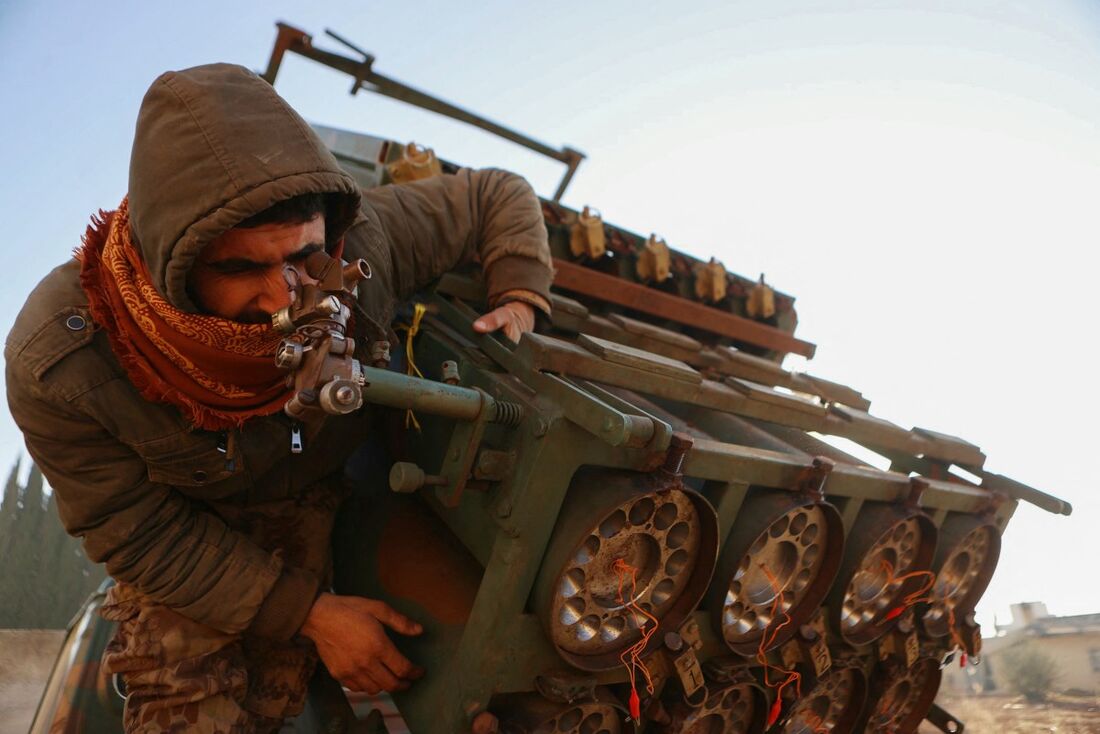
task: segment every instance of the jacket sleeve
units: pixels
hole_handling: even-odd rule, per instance
[[[462,263],[479,260],[485,277],[489,305],[494,307],[509,300],[523,300],[548,313],[553,270],[540,201],[524,178],[499,169],[463,169],[456,173],[399,185],[388,185],[364,191],[364,219],[349,231],[346,241],[346,257],[365,257],[382,281],[376,285],[390,298],[403,302],[419,289]]]
[[[25,437],[27,448],[53,490],[63,525],[69,533],[82,538],[87,555],[95,562],[104,563],[108,574],[188,617],[228,633],[248,632],[258,636],[287,639],[298,631],[316,595],[320,580],[305,571],[284,565],[279,555],[266,552],[167,485],[149,481],[144,460],[97,421],[23,372],[22,366],[8,360],[8,406]]]

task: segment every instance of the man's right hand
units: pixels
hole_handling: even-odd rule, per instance
[[[323,593],[316,599],[299,633],[313,640],[322,660],[334,678],[350,690],[372,694],[405,690],[424,674],[424,669],[413,664],[398,651],[384,630],[383,625],[405,635],[418,635],[423,632],[422,626],[394,610],[384,602],[358,597]]]

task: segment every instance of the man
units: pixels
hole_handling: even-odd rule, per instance
[[[368,261],[374,276],[360,285],[359,303],[377,322],[388,323],[398,302],[462,261],[480,259],[492,308],[474,327],[484,332],[503,328],[513,341],[532,327],[536,308],[547,312],[552,271],[539,202],[523,179],[501,171],[475,171],[361,192],[298,115],[262,80],[239,66],[211,65],[161,75],[142,100],[132,153],[128,196],[119,208],[93,221],[77,259],[56,269],[30,294],[6,345],[8,401],[31,454],[54,489],[62,522],[117,581],[102,611],[120,627],[104,658],[105,669],[122,675],[129,694],[124,717],[127,731],[267,732],[299,712],[317,655],[348,688],[370,692],[405,688],[424,672],[398,653],[383,628],[418,635],[420,626],[378,601],[326,593],[330,571],[329,540],[335,510],[344,494],[342,463],[372,428],[372,411],[298,424],[280,413],[289,392],[273,361],[272,313],[290,301],[284,266],[300,271],[303,258],[318,249]]]

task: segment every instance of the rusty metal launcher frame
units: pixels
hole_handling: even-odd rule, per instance
[[[366,367],[363,400],[413,412],[422,430],[397,433],[391,457],[366,463],[337,535],[337,590],[383,599],[426,625],[423,637],[400,641],[405,652],[431,669],[429,675],[395,700],[413,733],[468,731],[490,711],[505,732],[729,731],[736,732],[913,732],[925,716],[945,731],[962,731],[964,725],[932,705],[943,663],[977,659],[981,637],[972,613],[994,570],[1004,529],[1021,499],[1054,513],[1070,514],[1069,503],[984,469],[985,457],[977,445],[937,431],[905,428],[869,414],[870,402],[855,389],[781,368],[784,353],[813,354],[813,345],[794,338],[794,300],[685,255],[556,203],[579,160],[561,151],[569,170],[555,198],[543,204],[557,271],[552,321],[515,344],[498,335],[478,335],[470,326],[485,305],[477,278],[449,273],[423,299],[426,311],[411,349],[426,380]],[[297,52],[352,74],[356,84],[445,113],[526,145],[553,149],[372,72],[373,57],[332,34],[364,57],[358,61],[314,49],[308,35],[282,24],[267,78],[272,81],[285,51]],[[395,142],[319,128],[323,138],[364,187],[384,183],[406,148]],[[821,440],[820,435],[847,438],[891,460],[890,471],[875,468]],[[760,295],[772,308],[752,307]]]
[[[985,456],[975,444],[936,431],[898,426],[870,414],[870,400],[848,386],[782,368],[785,353],[812,356],[814,345],[796,338],[793,298],[670,248],[657,236],[644,237],[560,205],[560,196],[583,156],[569,148],[558,150],[372,71],[373,57],[333,33],[359,60],[314,48],[309,35],[282,24],[266,77],[272,82],[286,51],[303,55],[354,76],[353,92],[369,89],[464,121],[562,161],[568,172],[544,211],[556,268],[552,318],[515,345],[500,335],[476,335],[470,324],[484,308],[484,291],[476,276],[448,273],[426,294],[411,352],[425,379],[384,367],[384,349],[345,375],[338,348],[299,377],[307,383],[351,379],[365,402],[396,408],[388,450],[372,445],[348,467],[357,483],[335,533],[337,591],[381,598],[424,624],[425,634],[397,643],[430,673],[394,700],[415,734],[504,731],[514,734],[654,732],[911,733],[925,717],[944,732],[962,732],[965,725],[933,704],[943,664],[974,664],[982,641],[972,613],[996,566],[1002,534],[1020,500],[1066,515],[1070,504],[984,468]],[[73,626],[32,730],[46,731],[58,710],[79,709],[71,730],[118,728],[122,704],[96,666],[109,626],[94,619],[94,598]],[[316,128],[345,168],[365,187],[456,170],[423,150],[381,138]],[[360,722],[333,680],[320,676],[294,731],[384,731],[377,715]],[[821,439],[842,436],[889,459],[890,470],[878,470]],[[353,392],[328,413],[359,402]],[[342,335],[343,315],[328,338]],[[287,331],[301,314],[287,312]]]

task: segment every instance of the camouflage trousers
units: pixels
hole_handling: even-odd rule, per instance
[[[318,660],[311,641],[300,637],[284,642],[226,633],[189,618],[153,600],[128,583],[120,583],[110,589],[100,614],[118,623],[118,630],[104,652],[102,670],[120,675],[126,686],[127,699],[123,715],[126,733],[195,732],[202,734],[247,734],[278,731],[285,718],[298,715],[304,708],[308,684]],[[340,485],[315,487],[300,497],[247,507],[215,508],[227,523],[267,550],[282,552],[286,562],[320,575],[328,583],[331,578],[330,538],[335,511],[344,493]]]

